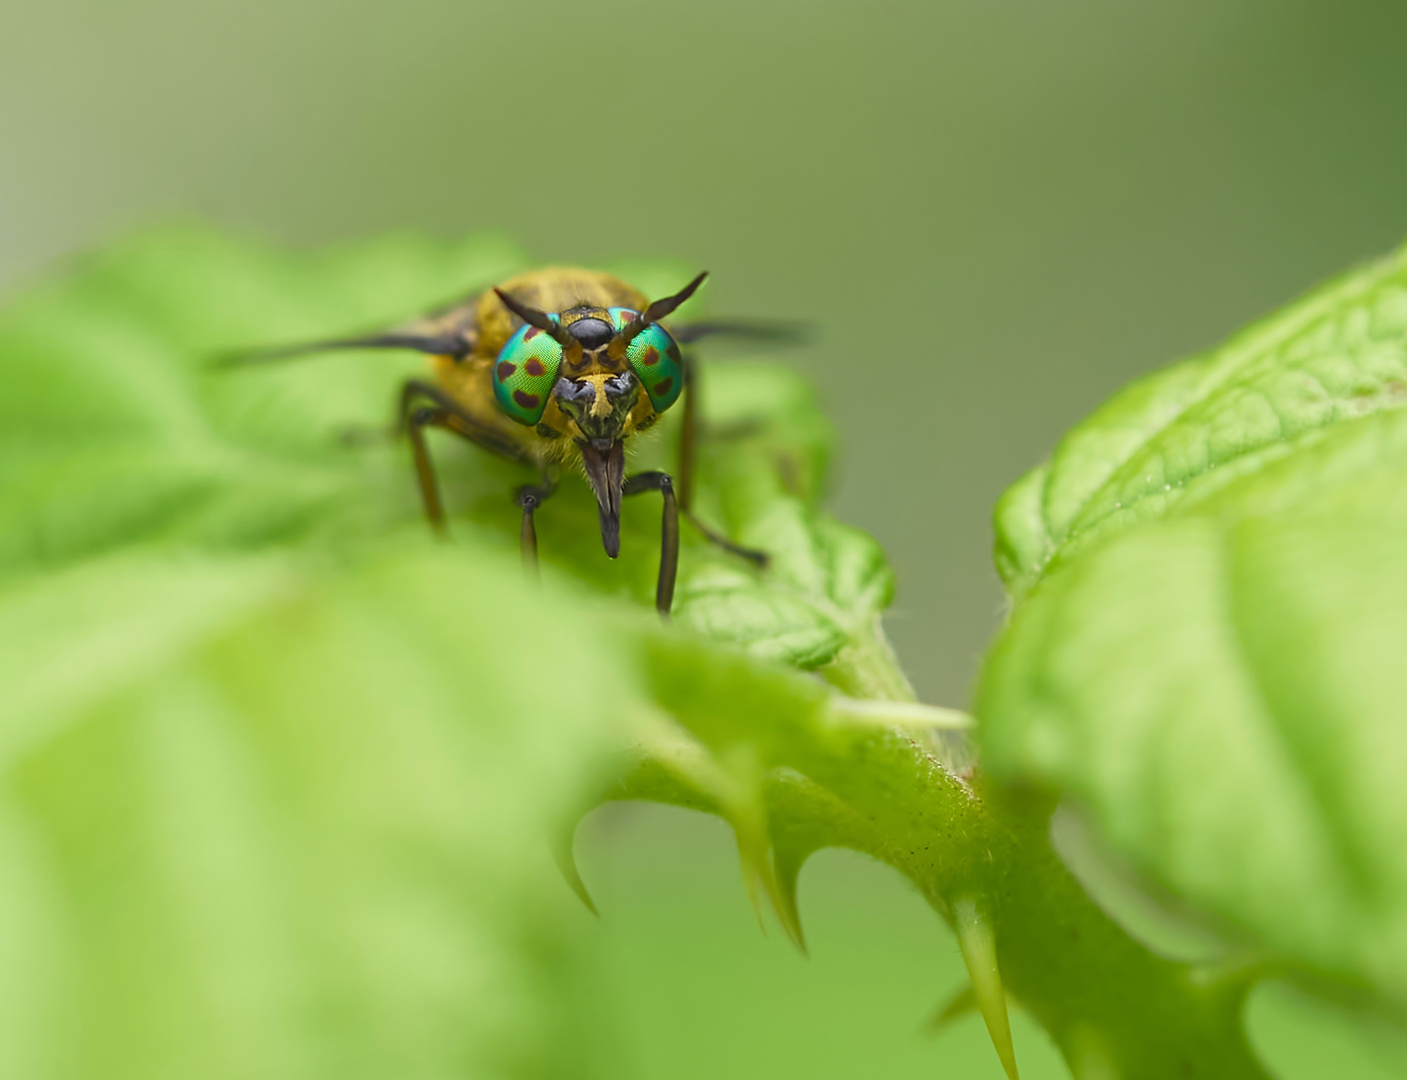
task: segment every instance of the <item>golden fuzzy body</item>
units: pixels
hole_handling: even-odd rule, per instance
[[[555,462],[579,466],[581,457],[577,441],[583,437],[574,420],[551,398],[537,427],[525,427],[506,416],[495,399],[492,369],[505,343],[524,323],[509,311],[493,291],[487,291],[416,326],[422,332],[452,334],[470,347],[464,356],[436,355],[432,359],[436,382],[473,420],[519,448],[542,469]],[[530,271],[505,281],[500,288],[521,302],[546,311],[556,312],[583,307],[599,308],[622,307],[643,310],[649,299],[613,275],[584,269],[553,267]],[[621,357],[584,358],[580,347],[568,348],[563,358],[563,376],[597,384],[597,401],[604,403],[606,396],[599,383],[624,369]],[[640,393],[621,432],[622,439],[652,425],[657,416],[648,396]]]
[[[343,348],[412,349],[430,356],[435,381],[411,378],[402,383],[399,401],[400,428],[408,438],[427,519],[443,533],[447,523],[425,430],[449,431],[500,456],[536,467],[540,479],[519,488],[514,499],[522,511],[521,543],[525,564],[536,566],[535,510],[556,491],[558,466],[565,464],[581,471],[597,499],[603,548],[611,559],[619,555],[621,502],[627,496],[656,491],[662,499],[661,553],[655,605],[664,617],[670,612],[679,555],[679,519],[682,512],[708,540],[763,567],[767,555],[736,546],[688,513],[693,454],[694,394],[685,392],[689,368],[676,339],[661,322],[693,296],[708,274],[702,272],[676,293],[653,301],[618,278],[598,271],[552,267],[521,274],[493,289],[388,331],[245,351],[234,358],[237,362],[260,362]],[[629,437],[649,427],[682,396],[684,406],[680,435],[678,498],[673,476],[659,469],[626,476],[625,444]],[[758,334],[756,329],[716,323],[688,325],[686,342],[716,332]]]

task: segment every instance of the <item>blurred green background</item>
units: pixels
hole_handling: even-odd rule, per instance
[[[299,246],[399,228],[450,236],[490,227],[519,239],[541,260],[591,263],[639,253],[679,256],[712,270],[715,311],[812,319],[824,328],[820,345],[785,357],[819,383],[844,445],[835,501],[840,516],[877,534],[896,562],[901,586],[889,630],[923,698],[960,705],[1003,603],[990,563],[988,513],[1001,488],[1041,458],[1064,429],[1128,379],[1216,340],[1325,277],[1397,244],[1407,233],[1407,3],[1277,0],[835,2],[781,0],[639,3],[268,0],[10,0],[0,13],[0,289],[13,287],[52,259],[147,222],[195,214]],[[816,954],[804,963],[752,925],[720,826],[658,810],[601,815],[588,829],[588,875],[601,893],[620,996],[644,1074],[681,1076],[999,1075],[975,1020],[930,1044],[913,1035],[927,1010],[958,983],[957,954],[942,928],[891,874],[831,852],[808,869],[802,895]],[[1397,1049],[1283,993],[1258,998],[1252,1015],[1285,1076],[1399,1075]],[[1022,1023],[1018,1048],[1031,1076],[1061,1075],[1038,1030]]]

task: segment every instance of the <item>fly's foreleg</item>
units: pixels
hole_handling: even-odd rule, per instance
[[[419,380],[408,380],[402,387],[397,415],[397,429],[405,432],[410,440],[415,468],[427,518],[435,532],[443,537],[446,533],[446,520],[436,478],[425,435],[425,428],[434,427],[449,431],[508,460],[532,464],[523,450],[477,420],[437,385]]]
[[[679,552],[679,516],[672,477],[662,471],[652,471],[639,474],[628,479],[623,486],[622,495],[629,496],[649,491],[659,491],[663,498],[661,537],[661,552],[656,594],[656,609],[665,620],[670,614],[677,576]]]
[[[515,501],[523,512],[520,534],[521,551],[525,569],[531,574],[536,575],[538,568],[537,540],[534,521],[534,511],[555,492],[555,487],[545,476],[542,484],[525,486],[518,491]]]
[[[426,427],[446,427],[444,410],[426,406],[409,410],[403,422],[411,444],[414,465],[426,516],[434,532],[443,539],[447,534],[445,517],[432,461],[429,454],[424,432]]]

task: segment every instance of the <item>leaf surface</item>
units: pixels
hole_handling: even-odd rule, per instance
[[[1000,774],[1060,788],[1089,807],[1113,843],[1142,870],[1267,954],[1307,972],[1366,987],[1398,1005],[1407,1004],[1407,804],[1399,777],[1407,756],[1407,686],[1398,675],[1407,638],[1407,340],[1407,262],[1401,254],[1326,287],[1209,354],[1175,366],[1120,393],[1064,439],[1050,463],[1014,486],[998,509],[998,563],[1018,603],[985,668],[977,702],[986,762]]]
[[[771,557],[764,572],[685,529],[674,621],[662,627],[653,612],[661,505],[648,495],[626,501],[619,560],[601,552],[594,499],[575,476],[537,514],[543,581],[521,574],[514,491],[535,476],[446,437],[432,440],[453,538],[437,545],[427,537],[405,447],[384,436],[399,382],[426,369],[416,354],[347,352],[228,372],[210,360],[228,348],[337,336],[398,322],[430,304],[468,294],[523,267],[522,254],[492,237],[446,246],[402,235],[314,256],[290,256],[197,228],[149,234],[109,249],[0,313],[0,355],[9,391],[0,402],[0,646],[0,872],[0,1068],[32,1077],[621,1076],[573,889],[569,828],[603,794],[671,801],[721,814],[736,831],[747,887],[801,944],[796,878],[808,855],[825,846],[854,847],[901,869],[947,919],[960,909],[990,1031],[1007,1030],[996,963],[1080,1075],[1261,1077],[1239,1026],[1235,988],[1147,952],[1090,903],[1048,848],[1044,812],[991,807],[952,741],[952,715],[918,707],[878,625],[894,581],[878,545],[821,510],[832,437],[806,381],[784,367],[746,363],[702,367],[697,513],[709,525]],[[677,409],[639,449],[630,467],[676,469]],[[651,293],[687,278],[671,263],[630,269]]]
[[[618,1076],[608,1018],[596,1015],[584,915],[551,862],[550,846],[607,787],[633,731],[696,680],[712,689],[704,715],[730,714],[710,674],[724,672],[741,694],[760,685],[780,717],[815,714],[824,686],[748,659],[821,668],[873,625],[892,588],[877,545],[818,510],[831,436],[804,381],[783,369],[739,364],[707,373],[699,512],[740,541],[770,548],[767,574],[687,533],[674,632],[661,631],[652,610],[660,505],[638,498],[627,505],[625,555],[613,565],[601,550],[591,496],[577,476],[538,515],[547,567],[539,588],[521,574],[513,493],[532,474],[444,438],[433,444],[454,516],[449,546],[429,540],[405,447],[384,435],[400,380],[426,371],[416,354],[342,353],[230,372],[211,364],[227,348],[332,336],[388,324],[506,277],[526,261],[493,237],[448,246],[397,236],[317,256],[291,257],[198,228],[143,235],[100,253],[0,312],[0,510],[6,524],[0,544],[0,861],[7,883],[0,929],[0,1072],[28,1076]],[[724,753],[753,740],[748,724],[728,724],[712,740]],[[673,432],[665,432],[635,465],[671,465]],[[676,267],[634,268],[645,287],[661,288]],[[697,630],[730,647],[711,652]]]

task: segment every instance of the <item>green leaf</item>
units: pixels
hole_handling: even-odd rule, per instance
[[[20,1076],[614,1075],[608,1024],[594,1015],[583,916],[551,861],[552,844],[607,786],[627,737],[693,680],[722,672],[740,692],[763,685],[778,715],[816,709],[828,690],[706,647],[691,627],[762,658],[820,668],[860,641],[873,653],[891,575],[875,543],[818,510],[831,436],[804,381],[782,369],[740,365],[706,374],[699,513],[775,557],[767,575],[687,534],[674,631],[666,636],[650,609],[658,553],[659,505],[634,499],[626,516],[626,557],[612,565],[600,550],[593,500],[575,477],[538,517],[547,567],[540,589],[520,574],[513,492],[530,474],[445,439],[434,445],[455,514],[451,546],[430,543],[404,448],[382,436],[400,380],[424,370],[421,356],[347,353],[230,372],[210,363],[227,348],[324,336],[384,324],[505,277],[524,260],[493,237],[448,246],[397,236],[320,256],[291,257],[195,228],[138,236],[0,312],[0,352],[8,387],[0,402],[0,686],[0,863],[6,878],[0,1060]],[[734,821],[753,813],[753,857],[765,860],[769,841],[756,773],[733,770]],[[725,773],[754,752],[746,723],[715,739]],[[570,587],[571,576],[629,604],[588,601]],[[641,456],[668,464],[674,451],[668,432]]]
[[[398,236],[318,256],[290,257],[201,230],[176,230],[120,244],[0,314],[0,510],[7,524],[0,546],[0,873],[0,1064],[23,1076],[619,1075],[606,1017],[600,1017],[567,839],[571,822],[604,793],[672,801],[722,814],[735,828],[748,889],[802,943],[795,882],[806,857],[823,846],[851,846],[898,867],[964,936],[987,1019],[1008,1064],[1003,984],[1046,1025],[1077,1075],[1260,1077],[1237,1022],[1238,990],[1139,947],[1086,898],[1049,849],[1044,809],[994,803],[952,744],[955,717],[917,707],[878,624],[894,583],[878,545],[821,510],[831,435],[804,380],[782,368],[745,363],[703,368],[697,511],[707,523],[772,556],[763,572],[686,531],[674,622],[662,627],[651,609],[659,546],[659,502],[628,500],[619,561],[601,553],[593,498],[573,477],[537,516],[544,571],[539,587],[520,574],[514,489],[532,476],[451,439],[433,444],[452,515],[450,545],[428,540],[404,448],[381,436],[399,381],[424,369],[417,355],[340,353],[238,371],[212,369],[210,356],[230,347],[323,337],[395,322],[429,303],[476,290],[522,266],[520,254],[493,237],[448,246]],[[675,467],[672,413],[632,466]],[[643,282],[679,276],[659,263],[631,271]]]
[[[486,551],[473,563],[423,541],[396,544],[345,565],[288,556],[109,556],[0,593],[0,652],[7,703],[0,763],[0,863],[4,868],[0,1070],[11,1076],[293,1077],[367,1075],[616,1076],[601,1055],[609,1047],[577,989],[589,976],[581,910],[562,884],[543,842],[609,774],[622,702],[638,697],[630,664],[571,627],[600,615],[571,597],[553,597],[563,620],[546,625],[513,601],[512,570]],[[573,656],[571,709],[560,708],[560,687],[540,677],[545,656]],[[467,603],[494,611],[494,622],[464,618]]]
[[[986,665],[977,701],[985,761],[998,774],[1058,787],[1089,807],[1109,838],[1138,868],[1266,953],[1301,971],[1367,988],[1399,1006],[1407,1004],[1407,812],[1400,772],[1407,755],[1407,691],[1397,674],[1407,639],[1407,328],[1407,259],[1400,255],[1321,290],[1208,355],[1174,367],[1124,391],[1066,437],[1049,465],[1013,487],[998,510],[998,562],[1020,603]]]
[[[1314,432],[1407,404],[1407,252],[1344,277],[1241,333],[1221,348],[1170,367],[1124,389],[1064,437],[1049,462],[1019,481],[1002,497],[996,512],[996,560],[1010,593],[1019,598],[1052,567],[1100,539],[1164,518],[1177,508],[1286,453]]]
[[[349,354],[269,367],[252,375],[217,370],[211,362],[219,350],[273,341],[302,340],[398,320],[433,299],[468,292],[521,265],[521,257],[492,238],[451,246],[395,237],[300,261],[202,229],[182,229],[141,236],[91,257],[83,270],[24,297],[0,316],[0,354],[8,390],[0,400],[0,505],[8,526],[0,543],[0,573],[50,566],[134,543],[193,544],[240,550],[313,537],[358,536],[384,530],[410,513],[409,492],[389,477],[389,446],[358,455],[339,439],[348,429],[381,430],[391,421],[391,396],[398,381],[424,366],[409,355]]]

